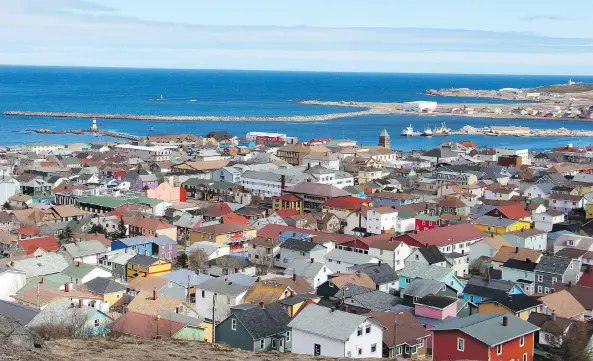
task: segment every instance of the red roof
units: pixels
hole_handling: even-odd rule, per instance
[[[210,206],[204,215],[205,217],[216,218],[221,217],[226,214],[233,213],[232,209],[226,204],[224,203],[218,203],[211,206]]]
[[[119,217],[126,216],[130,216],[133,214],[142,213],[146,213],[153,210],[150,206],[134,204],[124,204],[107,213],[109,215],[114,215]]]
[[[407,236],[425,245],[430,245],[441,246],[484,238],[486,234],[477,229],[474,225],[467,223],[461,223],[459,224],[431,229],[416,233],[410,233],[401,237]]]
[[[39,227],[35,226],[26,226],[28,227],[23,227],[16,230],[17,233],[22,235],[29,236],[33,236],[38,235],[40,230]]]
[[[486,214],[489,215],[497,210],[506,218],[511,219],[519,219],[529,217],[531,216],[531,213],[525,209],[525,205],[522,203],[517,203],[513,204],[509,204],[499,205],[496,209]]]
[[[301,201],[301,198],[300,198],[293,194],[286,194],[272,198],[274,199],[288,201]]]
[[[127,312],[113,323],[112,328],[115,331],[127,335],[133,335],[145,338],[154,338],[157,336],[165,337],[166,338],[170,337],[187,325],[183,323],[162,318],[159,320],[153,315],[148,315],[132,312]]]
[[[338,234],[316,231],[294,227],[286,226],[275,224],[268,224],[262,228],[257,231],[257,236],[265,237],[275,239],[279,239],[280,233],[287,231],[305,233],[315,235],[322,235],[335,240],[338,243],[354,239],[354,236]]]
[[[29,238],[31,239],[20,240],[19,244],[23,249],[26,255],[30,255],[34,253],[37,249],[42,249],[48,252],[59,250],[60,246],[57,240],[54,236],[46,236],[48,237]]]
[[[222,223],[234,223],[249,224],[249,223],[248,219],[243,216],[235,214],[236,213],[230,213],[222,216]]]
[[[578,286],[588,287],[593,288],[593,269],[591,266],[587,266],[589,267],[583,272],[581,277],[577,283]]]
[[[300,214],[298,210],[296,209],[283,209],[275,212],[277,215],[283,218],[286,217],[290,217],[295,216]]]
[[[349,196],[347,197],[331,198],[327,200],[323,203],[323,206],[349,210],[359,210],[363,207],[370,203],[370,201],[356,197]]]

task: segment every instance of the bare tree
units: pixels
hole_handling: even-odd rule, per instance
[[[589,347],[590,339],[586,324],[583,322],[574,321],[571,325],[566,334],[564,334],[561,329],[554,333],[547,333],[551,336],[546,340],[552,348],[549,353],[549,355],[546,359],[550,361],[589,361],[593,360],[593,352]]]
[[[200,272],[204,270],[208,261],[208,255],[203,251],[198,249],[194,251],[187,253],[187,261],[189,269],[190,269],[196,272]]]
[[[469,274],[474,275],[486,276],[488,272],[490,266],[489,261],[485,260],[475,259],[477,260],[472,261],[469,266]]]
[[[227,275],[229,274],[229,270],[234,269],[236,269],[240,267],[240,261],[236,258],[229,256],[224,256],[217,259],[216,260],[216,265],[220,267],[222,270],[222,275]]]
[[[274,267],[274,259],[272,255],[268,255],[265,251],[260,250],[255,253],[253,258],[251,261],[255,264],[256,270],[256,275],[261,276],[267,274],[270,269]]]

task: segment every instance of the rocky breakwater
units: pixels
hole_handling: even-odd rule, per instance
[[[121,114],[97,113],[61,112],[47,112],[25,111],[6,111],[3,115],[12,116],[50,117],[73,118],[90,118],[109,119],[126,120],[149,121],[180,121],[184,122],[203,121],[266,121],[273,122],[296,121],[308,122],[313,121],[320,121],[374,114],[378,113],[377,109],[367,109],[359,111],[351,112],[334,113],[319,115],[295,116],[202,116],[198,115],[194,116],[179,116],[157,115]]]

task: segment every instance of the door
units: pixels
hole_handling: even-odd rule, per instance
[[[279,345],[278,350],[279,352],[283,352],[285,351],[284,346],[284,339],[282,338],[277,341],[279,341]]]
[[[321,352],[321,345],[319,344],[314,344],[314,356],[320,356]]]

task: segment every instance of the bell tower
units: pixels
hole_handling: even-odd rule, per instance
[[[390,136],[386,129],[384,128],[380,134],[379,137],[379,141],[378,145],[385,148],[390,149]]]

